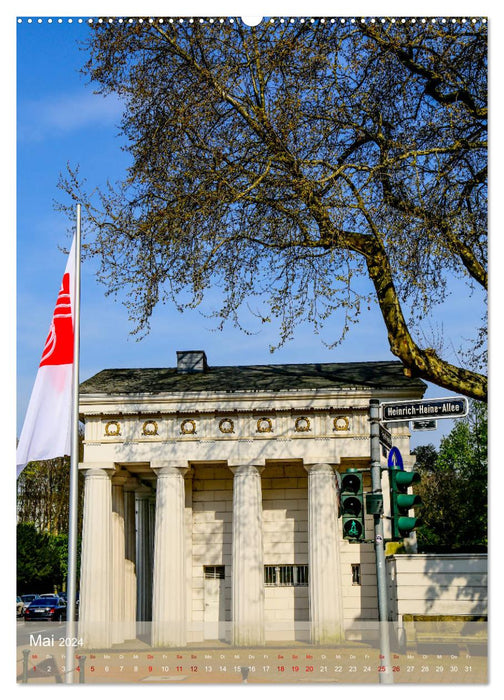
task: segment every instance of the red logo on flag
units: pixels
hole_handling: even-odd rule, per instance
[[[57,300],[49,332],[42,355],[40,366],[49,365],[73,364],[73,325],[71,309],[70,286],[70,273],[64,273],[62,284]]]

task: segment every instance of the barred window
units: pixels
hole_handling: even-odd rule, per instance
[[[268,565],[264,567],[264,581],[266,586],[308,586],[308,565]]]
[[[205,579],[225,579],[225,566],[204,566],[204,575]]]

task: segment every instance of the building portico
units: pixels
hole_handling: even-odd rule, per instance
[[[338,476],[350,466],[362,468],[369,466],[369,398],[420,398],[424,383],[404,377],[399,363],[371,363],[209,368],[203,352],[179,353],[177,367],[170,370],[106,370],[81,385],[80,412],[85,425],[84,460],[80,466],[85,475],[84,517],[80,595],[79,633],[87,647],[102,648],[136,637],[142,622],[149,623],[150,643],[155,647],[178,647],[207,639],[220,639],[236,646],[255,646],[278,640],[302,640],[316,644],[339,643],[354,620],[377,619],[373,551],[370,544],[352,545],[343,540],[338,512]],[[402,424],[394,424],[394,441],[409,459],[409,433]],[[359,591],[354,582],[356,567],[359,571]]]

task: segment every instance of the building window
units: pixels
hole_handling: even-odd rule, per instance
[[[204,579],[225,579],[225,566],[204,566]]]
[[[308,565],[268,565],[264,567],[264,581],[266,586],[308,586]]]
[[[352,585],[361,585],[361,569],[360,564],[353,564],[351,565],[352,577]]]

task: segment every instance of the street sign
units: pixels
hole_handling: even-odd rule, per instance
[[[466,397],[455,397],[451,398],[432,399],[417,401],[406,401],[391,403],[381,403],[382,414],[381,419],[386,422],[390,422],[409,421],[413,419],[425,419],[458,418],[465,416],[468,412],[468,403]]]
[[[415,420],[417,421],[412,421],[411,426],[412,430],[416,431],[437,430],[437,420]]]
[[[384,425],[380,423],[379,426],[379,438],[380,442],[383,446],[389,450],[392,448],[392,437],[391,433]]]
[[[388,456],[388,469],[396,469],[403,470],[404,468],[402,455],[397,447],[393,447],[390,452]]]

